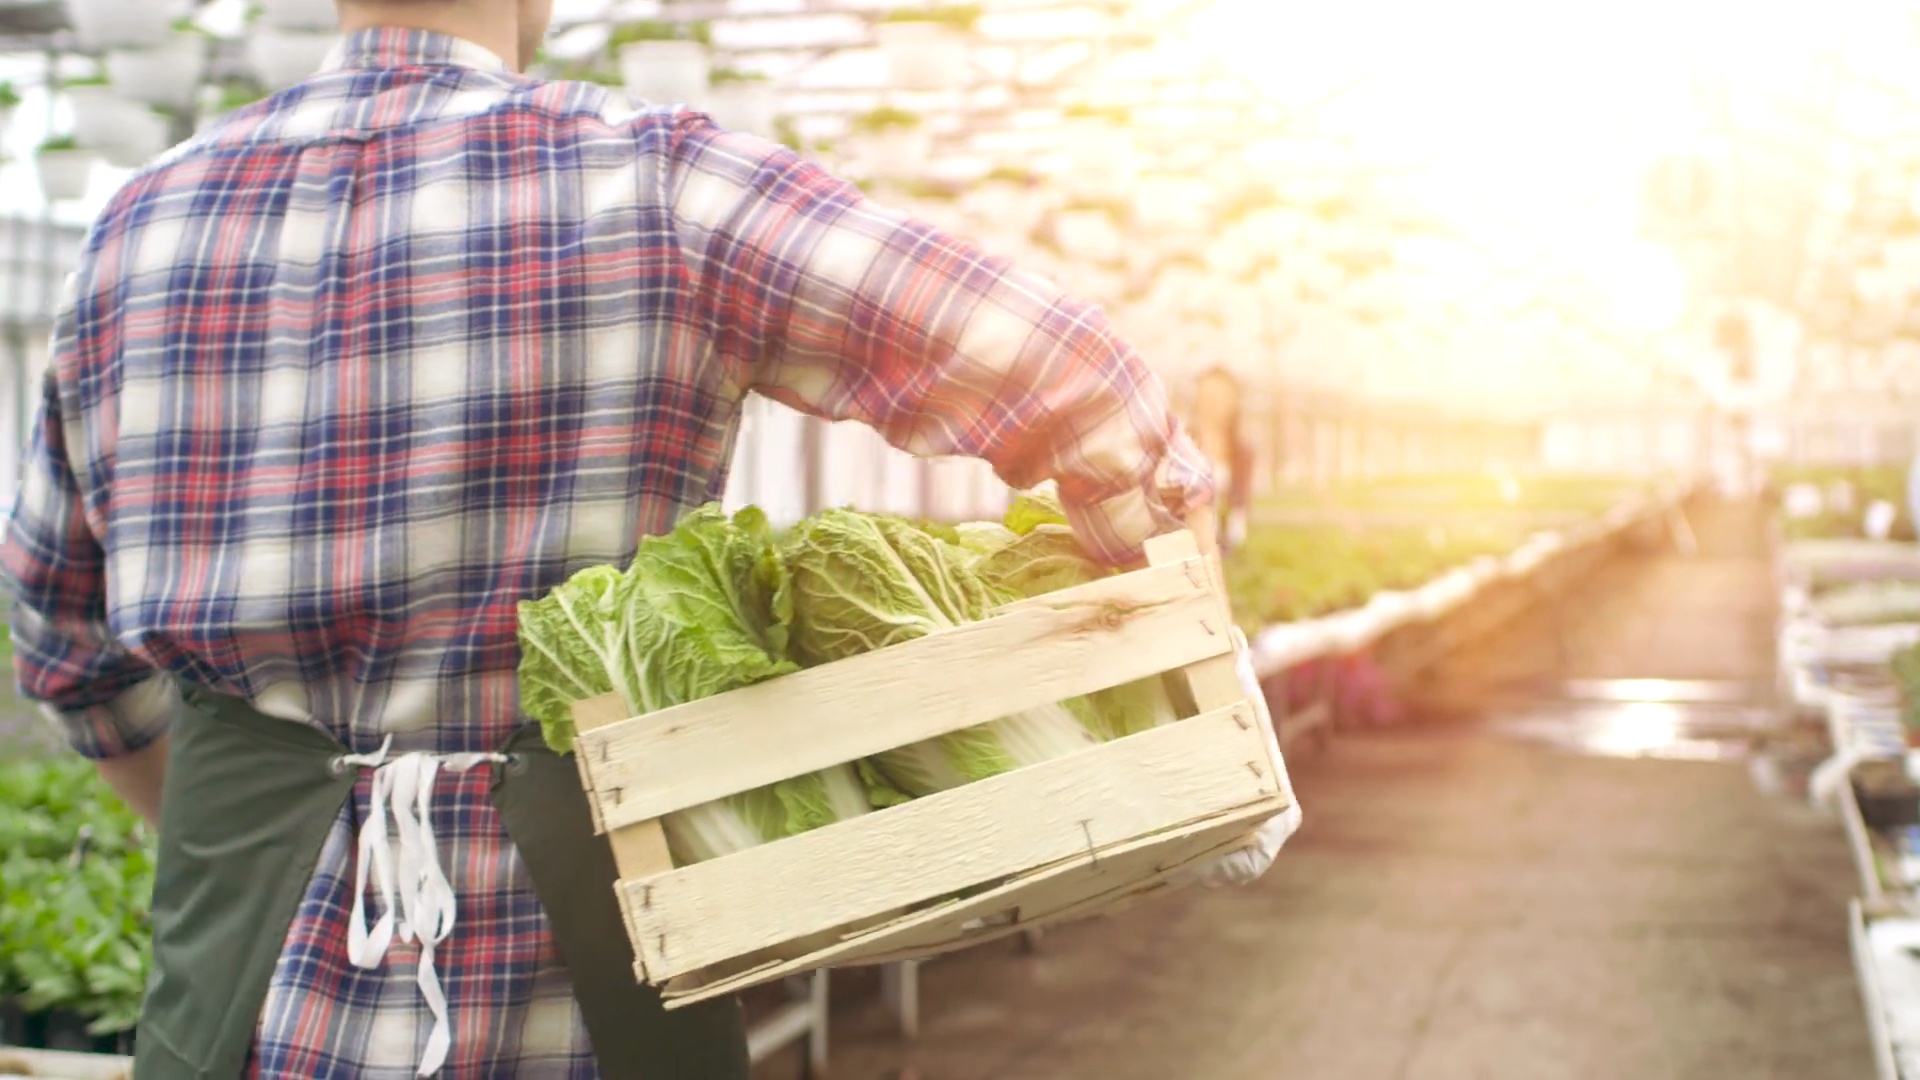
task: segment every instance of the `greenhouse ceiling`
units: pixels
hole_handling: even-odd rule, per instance
[[[799,148],[894,204],[960,231],[1097,299],[1157,363],[1174,370],[1224,362],[1290,383],[1324,383],[1368,395],[1528,410],[1862,394],[1920,397],[1920,213],[1920,61],[1914,3],[1858,0],[1817,5],[1752,5],[1719,0],[1622,0],[1584,8],[1510,0],[1294,2],[1290,0],[996,0],[967,7],[791,0],[678,3],[560,0],[540,70],[617,85],[639,100],[679,99]],[[303,77],[331,45],[329,0],[218,0],[172,11],[149,0],[0,0],[0,74],[19,99],[4,139],[0,212],[84,224],[129,167],[239,103]],[[1728,318],[1742,322],[1741,347],[1729,347]]]

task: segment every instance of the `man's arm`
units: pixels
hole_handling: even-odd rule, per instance
[[[16,677],[23,696],[36,702],[76,751],[95,761],[104,779],[132,808],[151,821],[157,819],[160,784],[166,762],[166,728],[182,704],[177,684],[120,646],[109,631],[106,613],[105,556],[87,509],[74,449],[86,446],[80,401],[63,397],[57,372],[76,347],[75,320],[70,297],[56,325],[55,359],[46,376],[37,424],[0,555],[0,567],[13,593],[12,636]]]
[[[1161,383],[1093,306],[1069,299],[1057,288],[930,226],[871,205],[856,189],[764,139],[721,131],[699,116],[678,121],[664,176],[692,283],[702,297],[706,331],[742,386],[819,417],[864,421],[895,446],[921,456],[956,454],[985,458],[1005,482],[1020,489],[1054,478],[1075,530],[1093,553],[1114,564],[1136,560],[1145,538],[1188,523],[1211,545],[1209,466],[1178,428]]]

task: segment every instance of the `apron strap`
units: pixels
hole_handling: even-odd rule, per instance
[[[519,854],[529,871],[567,969],[591,1039],[601,1078],[608,1080],[748,1080],[750,1071],[743,1009],[736,998],[697,1003],[668,1013],[657,991],[637,981],[635,957],[615,891],[618,874],[609,841],[596,833],[575,761],[558,756],[543,744],[537,726],[518,729],[505,748],[513,764],[496,767],[494,799]]]

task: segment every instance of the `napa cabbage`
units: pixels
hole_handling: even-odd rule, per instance
[[[1071,530],[1064,525],[1040,523],[1037,513],[1024,522],[1030,531],[982,560],[976,570],[991,588],[1018,597],[1032,597],[1088,583],[1109,575],[1110,571],[1087,556]],[[1065,704],[1104,742],[1172,723],[1180,718],[1163,676],[1154,676],[1131,683],[1105,689]]]
[[[792,656],[805,665],[821,664],[880,649],[986,617],[1009,596],[990,586],[976,571],[980,553],[896,517],[841,509],[827,511],[798,524],[784,539],[780,552],[793,581]],[[879,777],[908,797],[923,796],[1091,747],[1099,741],[1067,705],[1050,704],[877,755],[868,762]]]
[[[522,653],[518,676],[522,712],[541,724],[546,743],[559,753],[570,752],[575,734],[569,706],[576,701],[616,692],[638,716],[799,670],[788,649],[793,610],[792,583],[775,550],[772,531],[760,510],[748,508],[730,518],[712,504],[689,515],[670,534],[644,539],[630,568],[596,567],[580,571],[542,598],[519,604],[519,637]],[[871,811],[871,796],[855,767],[847,764],[668,815],[662,821],[676,865],[703,861]]]

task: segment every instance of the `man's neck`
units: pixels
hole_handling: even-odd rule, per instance
[[[516,11],[510,0],[344,0],[339,5],[341,28],[346,33],[376,27],[393,27],[442,33],[474,43],[496,54],[517,70],[523,69],[528,58],[519,57]]]

